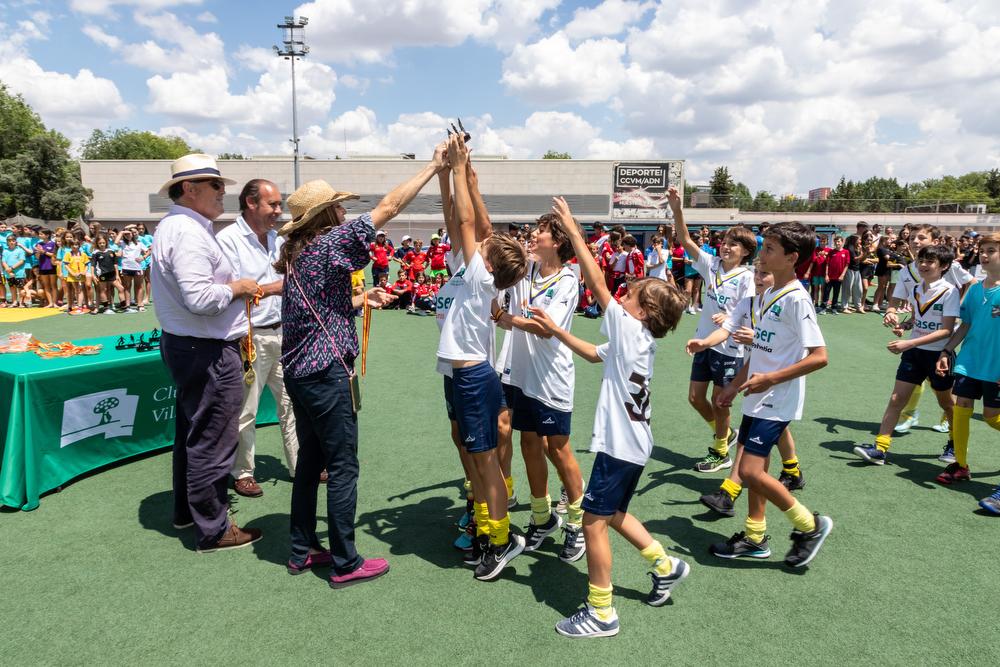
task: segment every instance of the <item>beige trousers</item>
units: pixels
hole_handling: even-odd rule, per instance
[[[256,348],[256,361],[253,365],[256,377],[251,385],[244,384],[244,397],[238,423],[239,433],[239,443],[231,475],[236,479],[253,476],[255,467],[255,435],[256,421],[260,398],[265,386],[269,388],[275,400],[286,462],[293,477],[297,460],[298,448],[294,415],[283,381],[283,369],[280,361],[282,336],[280,329],[254,329],[254,344]]]

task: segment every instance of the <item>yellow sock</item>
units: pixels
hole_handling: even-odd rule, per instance
[[[815,530],[816,526],[815,520],[813,514],[797,500],[794,505],[788,510],[784,512],[785,515],[797,530],[804,532],[811,532]]]
[[[613,600],[613,587],[602,588],[590,583],[588,586],[589,590],[587,601],[594,609],[597,616],[603,621],[608,621],[614,616],[614,610],[612,606]]]
[[[967,459],[970,429],[970,424],[974,409],[970,407],[961,407],[956,405],[953,409],[953,417],[951,423],[952,437],[956,461],[963,468],[968,467]]]
[[[487,503],[485,501],[475,503],[475,515],[477,526],[477,536],[489,534],[489,525],[490,517]]]
[[[743,487],[738,483],[726,477],[721,484],[721,489],[727,493],[734,502],[739,496]]]
[[[713,449],[717,452],[719,456],[724,457],[728,455],[729,447],[728,442],[729,438],[727,433],[727,436],[722,438],[715,438],[714,443]]]
[[[582,519],[583,511],[581,505],[582,505],[583,495],[581,495],[578,499],[567,504],[567,524],[579,527],[582,523]]]
[[[531,520],[534,525],[540,526],[549,521],[551,514],[551,496],[546,493],[546,496],[538,498],[532,496],[530,500],[531,512]]]
[[[923,393],[923,384],[922,384],[915,387],[911,396],[905,407],[903,409],[901,415],[902,420],[903,419],[911,418],[918,409],[919,403]]]
[[[659,541],[654,540],[650,545],[640,551],[640,555],[649,562],[655,572],[660,575],[667,575],[673,570],[673,561],[666,553],[664,548]]]
[[[503,519],[497,520],[489,519],[489,532],[491,545],[502,545],[507,543],[509,539],[509,530],[510,524],[509,515],[505,515]]]
[[[799,468],[797,456],[793,456],[792,458],[782,461],[783,471],[788,474],[798,477],[801,473]]]
[[[986,424],[995,430],[1000,431],[1000,414],[988,418],[984,416],[984,420]]]
[[[754,520],[748,516],[745,522],[745,530],[747,538],[756,544],[760,544],[764,540],[766,531],[766,518],[759,521]]]
[[[505,477],[505,482],[507,493],[507,498],[509,499],[513,497],[514,491],[514,481],[512,476]]]
[[[463,487],[466,493],[467,500],[474,498],[471,480],[465,480]]]
[[[875,437],[875,444],[876,448],[883,452],[887,452],[891,445],[891,439],[892,439],[890,435],[883,435],[881,434]]]

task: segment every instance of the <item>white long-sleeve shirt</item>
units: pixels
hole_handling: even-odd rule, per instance
[[[165,332],[177,335],[220,340],[234,340],[246,334],[247,326],[244,300],[233,300],[232,290],[227,284],[237,279],[234,268],[216,239],[212,227],[212,222],[194,210],[174,204],[158,225],[153,239],[151,277],[152,294],[161,328]]]

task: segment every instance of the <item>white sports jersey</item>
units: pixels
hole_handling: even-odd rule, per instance
[[[667,260],[670,255],[668,251],[662,249],[658,252],[662,261],[657,265],[650,267],[647,259],[648,276],[665,280],[667,271]],[[650,252],[650,256],[656,253],[655,249]]]
[[[754,299],[750,307],[750,320],[755,332],[749,358],[749,374],[774,372],[789,367],[807,356],[807,349],[825,346],[811,298],[799,281],[795,280],[779,289],[773,287]],[[765,420],[788,421],[801,419],[805,395],[805,376],[773,386],[768,391],[746,395],[742,403],[742,414]],[[722,326],[732,333],[739,326],[728,319]]]
[[[914,287],[922,281],[917,268],[917,262],[915,261],[903,267],[899,272],[898,279],[893,289],[892,298],[903,300],[911,300]],[[960,290],[965,285],[974,280],[971,274],[960,265],[959,261],[953,261],[948,271],[944,273],[943,278],[952,285]]]
[[[723,273],[722,260],[718,257],[699,250],[697,258],[692,265],[706,283],[706,296],[696,332],[695,337],[704,339],[718,328],[712,319],[717,313],[730,314],[736,304],[747,296],[753,294],[755,289],[753,268],[746,266],[739,266],[727,273]],[[730,338],[711,349],[721,354],[732,357],[740,358],[744,357],[744,347]]]
[[[649,386],[653,373],[653,364],[657,345],[655,340],[643,323],[629,315],[620,304],[612,300],[608,304],[601,331],[609,340],[595,349],[604,363],[603,377],[597,404],[590,452],[603,452],[614,458],[644,466],[651,454],[653,443],[649,422],[651,413]]]
[[[510,333],[511,341],[510,382],[521,389],[526,396],[536,399],[551,408],[564,412],[572,412],[575,381],[575,373],[572,351],[555,337],[542,338],[515,328]],[[523,316],[528,317],[527,307],[532,306],[542,308],[558,327],[570,331],[579,296],[579,285],[572,270],[566,266],[550,276],[542,277],[537,264],[532,264],[522,286],[519,304]]]
[[[626,269],[626,265],[628,257],[628,252],[622,251],[615,254],[612,260],[612,271],[619,273],[625,273]]]
[[[751,326],[751,311],[754,301],[754,296],[747,296],[739,301],[728,315],[726,321],[722,326],[728,331],[733,332],[744,326]]]
[[[941,329],[943,317],[958,317],[960,313],[960,306],[961,300],[958,289],[942,278],[927,286],[922,282],[913,288],[908,300],[913,310],[911,340],[926,336]],[[947,338],[925,345],[917,345],[918,349],[937,351],[943,350],[947,342]]]
[[[511,376],[513,330],[505,330],[503,340],[494,367],[500,372],[501,382],[508,385],[512,385]],[[513,315],[521,315],[520,308],[517,304],[519,300],[520,288],[525,280],[523,280],[513,286],[500,292],[498,296],[498,303],[505,308],[506,312]]]
[[[458,284],[451,278],[440,288],[435,298],[435,318],[440,334],[443,329],[447,315],[454,301],[455,294]],[[446,253],[446,261],[454,275],[464,267],[463,258],[453,250]],[[437,357],[436,371],[448,377],[452,377],[452,365],[448,360]]]

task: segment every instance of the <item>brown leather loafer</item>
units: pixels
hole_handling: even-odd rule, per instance
[[[259,497],[263,495],[263,491],[253,477],[245,477],[236,480],[234,484],[234,489],[237,494],[247,497]]]
[[[234,523],[230,523],[229,527],[220,539],[214,545],[204,548],[200,547],[196,548],[199,553],[211,553],[217,551],[235,549],[243,547],[258,541],[262,536],[262,531],[256,528],[252,528],[245,530],[240,528]]]

